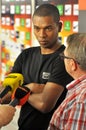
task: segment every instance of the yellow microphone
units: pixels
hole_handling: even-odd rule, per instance
[[[0,98],[3,98],[9,91],[13,92],[14,90],[20,86],[22,86],[24,79],[22,74],[18,73],[11,73],[7,76],[6,77],[3,82],[2,86],[4,87],[4,91],[3,89],[2,92],[0,94]]]

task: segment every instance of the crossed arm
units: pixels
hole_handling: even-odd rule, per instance
[[[40,111],[44,113],[51,111],[54,106],[55,106],[56,102],[62,93],[64,89],[64,87],[55,83],[49,82],[48,81],[45,85],[43,84],[31,83],[26,85],[32,92],[32,93],[29,98],[28,101],[31,105]]]

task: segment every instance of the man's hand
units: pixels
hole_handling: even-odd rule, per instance
[[[7,125],[9,122],[10,124],[11,119],[12,120],[16,110],[14,107],[7,105],[0,105],[0,127]]]

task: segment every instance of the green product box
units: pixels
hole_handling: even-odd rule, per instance
[[[2,52],[1,57],[3,60],[5,57],[5,52]]]
[[[60,16],[64,14],[63,7],[63,5],[57,5],[58,11],[59,9]]]
[[[26,40],[30,40],[30,32],[26,32]]]
[[[25,26],[25,19],[23,18],[20,19],[20,24],[21,26]]]
[[[71,22],[69,21],[64,21],[64,30],[69,31],[71,30]]]
[[[17,5],[15,7],[15,12],[16,14],[20,14],[20,7],[21,6]]]

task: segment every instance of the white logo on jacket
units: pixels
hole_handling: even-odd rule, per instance
[[[47,72],[43,72],[42,77],[44,79],[49,79],[50,75],[51,74]]]

